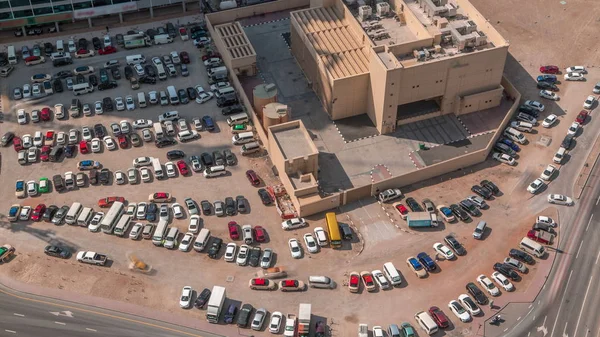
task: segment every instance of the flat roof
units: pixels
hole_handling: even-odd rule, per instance
[[[351,31],[346,20],[338,14],[333,7],[318,7],[292,12],[291,15],[292,19],[296,21],[302,30],[303,33],[316,51],[325,67],[333,79],[342,78],[360,74],[369,73],[367,52],[360,42]]]
[[[272,133],[276,142],[279,146],[285,159],[290,159],[307,156],[314,154],[313,148],[306,137],[304,131],[298,127],[291,128],[280,130],[273,130]]]
[[[253,47],[250,43],[239,22],[236,21],[215,26],[214,28],[218,35],[219,35],[232,59],[244,58],[257,55]]]

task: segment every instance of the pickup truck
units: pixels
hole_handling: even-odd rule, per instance
[[[15,248],[8,244],[4,244],[6,245],[0,246],[0,261],[5,262],[14,254],[15,250]]]
[[[296,335],[296,315],[292,314],[287,314],[284,332],[284,336],[288,337],[292,337]]]
[[[552,244],[554,237],[554,235],[544,231],[536,230],[531,230],[527,232],[527,237],[533,240],[543,244],[550,245]]]
[[[105,255],[89,251],[81,251],[77,253],[77,261],[84,263],[92,264],[97,265],[103,266],[105,265],[107,260],[107,256]]]

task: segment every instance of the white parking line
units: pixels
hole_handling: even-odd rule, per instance
[[[600,202],[600,196],[599,196],[596,203],[596,207]]]
[[[15,316],[24,317],[25,315],[17,313],[14,313]]]
[[[66,325],[66,323],[54,321],[56,322],[53,323],[61,325]]]
[[[16,331],[10,330],[5,330],[5,332],[7,332],[11,333],[16,334]]]
[[[600,257],[600,252],[599,250],[595,264],[597,264]]]
[[[555,321],[553,325],[551,335],[550,337],[553,337],[554,332],[562,307],[562,306],[564,302],[564,297],[566,296],[568,288],[573,271],[572,269],[571,271],[568,280],[568,281],[565,288],[559,307]]]
[[[94,332],[97,332],[97,330],[89,328],[86,328],[86,330]]]
[[[593,218],[593,213],[590,217],[590,218],[586,227],[586,233],[588,229]]]
[[[576,259],[578,258],[581,248],[582,248],[583,240],[582,240],[580,244],[579,248],[576,255]]]
[[[588,284],[588,285],[583,301],[579,316],[577,321],[576,328],[574,332],[574,336],[576,336],[581,317],[585,306],[588,295],[589,290],[593,279],[593,274]],[[587,337],[587,334],[586,335]]]

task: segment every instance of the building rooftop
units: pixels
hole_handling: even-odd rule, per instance
[[[298,123],[298,125],[294,125],[289,128],[271,128],[273,136],[286,160],[311,155],[318,153],[318,151],[310,139],[308,133],[305,128],[299,127],[299,122],[295,121],[290,123]]]
[[[218,35],[219,35],[232,59],[244,58],[245,57],[256,56],[256,53],[249,41],[239,22],[236,21],[215,26],[214,28]]]

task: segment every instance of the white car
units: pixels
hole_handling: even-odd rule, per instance
[[[587,97],[583,105],[584,109],[591,109],[593,106],[596,99],[594,96],[591,95]]]
[[[33,145],[37,147],[41,147],[43,144],[43,136],[41,131],[37,131],[34,133],[33,140]]]
[[[315,239],[311,233],[307,233],[303,236],[308,252],[311,253],[317,253],[318,251],[318,246]]]
[[[506,291],[511,291],[515,290],[513,285],[504,275],[499,272],[494,272],[492,275],[492,279],[501,287]]]
[[[37,196],[38,194],[38,185],[36,181],[35,181],[32,180],[27,182],[27,192],[30,197]]]
[[[314,235],[317,240],[318,243],[321,247],[329,245],[328,244],[327,234],[322,227],[316,227],[314,230]]]
[[[190,222],[188,226],[188,232],[194,233],[198,233],[200,226],[201,222],[201,219],[199,215],[192,215],[190,218]]]
[[[572,66],[567,68],[566,68],[565,72],[568,73],[580,73],[584,74],[588,72],[587,71],[584,66]]]
[[[139,63],[135,63],[137,64],[134,64],[134,69],[139,77],[143,77],[145,74],[144,68]]]
[[[101,142],[99,138],[93,138],[91,142],[91,149],[93,153],[99,153],[101,150]]]
[[[184,286],[180,297],[180,307],[183,308],[189,308],[191,305],[193,296],[193,292],[192,287],[188,286]]]
[[[536,220],[537,223],[541,223],[546,224],[552,227],[556,227],[557,225],[557,223],[551,218],[547,216],[538,216]]]
[[[142,132],[142,136],[143,140],[147,142],[152,141],[152,134],[150,130],[151,129],[143,129]]]
[[[129,168],[127,172],[128,179],[130,184],[132,185],[137,183],[138,181],[138,171],[134,168]]]
[[[153,126],[153,122],[151,120],[145,119],[138,119],[132,123],[134,129],[142,129],[146,128],[151,127]]]
[[[290,238],[292,239],[289,239],[288,243],[292,258],[298,259],[302,257],[302,250],[300,246],[300,244],[298,240],[294,238]]]
[[[524,105],[536,110],[540,112],[543,112],[545,108],[545,106],[541,103],[537,101],[532,100],[528,100],[526,101],[525,101]]]
[[[86,104],[83,105],[83,110],[82,108],[84,116],[91,116],[92,112],[90,105],[86,103]]]
[[[126,209],[125,214],[126,214],[132,217],[135,217],[136,212],[137,208],[137,204],[135,203],[129,203]]]
[[[94,111],[96,115],[100,115],[103,114],[103,106],[101,101],[96,101],[94,104]]]
[[[149,182],[150,182],[151,178],[150,174],[150,170],[148,168],[144,167],[143,166],[140,170],[140,174],[142,181],[146,183]]]
[[[185,234],[180,243],[178,248],[180,251],[187,252],[191,247],[193,243],[194,238],[194,234],[189,232]]]
[[[467,309],[470,314],[470,315],[475,316],[479,315],[481,312],[481,310],[478,305],[474,302],[472,298],[471,298],[466,294],[460,294],[458,298],[461,305],[466,309]]]
[[[293,218],[282,222],[282,229],[287,230],[295,229],[303,227],[308,226],[308,224],[305,220],[304,218]]]
[[[183,131],[188,130],[187,120],[186,122],[185,118],[181,118],[177,121],[178,125],[179,131]]]
[[[30,147],[27,152],[27,160],[29,163],[33,163],[37,161],[38,153],[38,148],[34,146],[32,147]]]
[[[547,198],[548,202],[552,204],[565,205],[569,206],[573,204],[573,200],[569,197],[563,195],[557,194],[549,194]]]
[[[79,131],[76,129],[70,129],[69,132],[68,140],[68,144],[75,144],[78,142],[79,138]]]
[[[196,101],[197,103],[202,104],[210,100],[214,97],[214,94],[211,92],[203,92],[197,96]]]
[[[202,131],[203,129],[203,125],[201,119],[197,117],[196,117],[192,119],[192,122],[194,126],[197,131]]]
[[[166,162],[165,164],[166,172],[167,176],[171,178],[176,177],[177,173],[176,174],[177,170],[173,162]]]
[[[557,170],[555,166],[549,164],[543,172],[542,172],[540,177],[542,180],[549,181],[556,171]]]
[[[514,158],[507,154],[500,153],[498,152],[494,152],[492,155],[493,159],[494,159],[502,163],[512,166],[516,165],[516,162]]]
[[[555,93],[551,91],[547,90],[542,90],[538,93],[540,97],[552,100],[559,100],[559,96]]]
[[[373,272],[372,270],[372,275],[375,280],[381,289],[389,289],[391,286],[389,282],[384,275],[380,270],[374,270]]]
[[[281,326],[283,319],[283,314],[280,312],[276,311],[271,314],[271,317],[269,325],[269,332],[273,334],[278,334],[281,328]]]
[[[99,232],[100,230],[100,228],[101,222],[104,216],[104,212],[97,212],[93,217],[90,222],[88,229],[91,232]]]
[[[92,137],[92,134],[90,128],[86,126],[82,127],[82,136],[83,140],[90,141],[91,141]]]
[[[178,203],[173,203],[172,205],[173,213],[174,217],[178,219],[183,217],[184,215],[184,210],[182,206]]]
[[[63,132],[58,132],[57,135],[57,140],[56,138],[57,145],[65,145],[67,142],[67,135]]]
[[[226,82],[218,82],[210,86],[211,90],[211,91],[215,92],[219,90],[220,89],[226,88],[231,86],[230,82],[224,81]]]
[[[291,337],[295,336],[296,328],[296,318],[295,316],[293,317],[289,317],[285,319],[284,334],[282,334],[286,337]]]
[[[26,221],[30,219],[30,216],[32,211],[32,207],[30,206],[23,206],[21,209],[20,215],[19,216],[19,220],[24,221]]]
[[[139,157],[133,160],[133,166],[137,168],[138,167],[147,166],[152,165],[152,158],[148,157]]]
[[[482,274],[477,277],[477,282],[492,296],[496,296],[500,295],[500,291],[499,290],[488,277]]]
[[[574,72],[569,72],[571,73],[566,73],[564,76],[564,80],[567,81],[584,81],[585,79],[584,75],[580,73]]]
[[[224,256],[224,260],[228,262],[234,262],[237,248],[237,244],[232,242],[227,244]]]
[[[467,310],[457,301],[455,300],[451,300],[448,305],[449,309],[453,312],[456,317],[460,319],[461,322],[468,322],[471,320],[471,316]]]
[[[534,194],[538,192],[541,188],[545,186],[545,184],[540,178],[536,179],[527,187],[527,191],[532,194]]]
[[[170,56],[174,64],[180,64],[181,62],[181,60],[177,52],[176,51],[172,51],[171,53],[170,51]]]
[[[32,123],[38,123],[40,120],[40,110],[34,109],[35,110],[32,110],[30,115]]]
[[[23,87],[23,98],[27,98],[31,97],[31,86],[29,84],[25,84]]]
[[[127,95],[125,99],[126,109],[129,111],[131,111],[135,109],[135,103],[132,96],[131,95]]]
[[[107,149],[111,151],[117,149],[116,144],[113,139],[109,136],[105,136],[103,139],[103,140],[105,144]]]
[[[133,240],[137,240],[139,237],[143,229],[143,227],[142,223],[135,223],[131,230],[129,234],[129,238]]]
[[[154,57],[153,56],[152,61],[156,66],[161,65],[163,64],[162,59],[161,61],[160,57]]]
[[[558,121],[558,119],[557,115],[553,114],[550,114],[543,120],[542,125],[543,127],[548,128],[549,128],[553,125]]]
[[[433,248],[436,252],[436,253],[447,260],[451,260],[454,259],[455,255],[454,254],[448,247],[443,244],[438,242],[433,244]]]
[[[91,66],[79,66],[73,70],[73,74],[75,75],[79,75],[80,74],[85,75],[90,74],[94,72],[94,68]]]
[[[21,125],[27,124],[28,118],[27,120],[27,115],[24,109],[19,109],[17,112],[17,114],[18,124]]]
[[[119,122],[119,124],[121,131],[122,134],[126,134],[130,133],[131,129],[129,122],[127,120],[123,120]]]
[[[125,110],[125,105],[122,97],[116,97],[115,100],[115,106],[117,110],[117,111],[121,111]]]
[[[23,147],[27,149],[33,146],[33,140],[31,136],[32,135],[26,134],[22,136],[22,143]]]
[[[241,266],[245,266],[247,263],[250,249],[248,245],[242,244],[237,254],[236,263],[237,265]]]
[[[569,128],[567,132],[568,135],[572,135],[575,136],[577,133],[580,127],[580,124],[577,122],[573,122]]]

